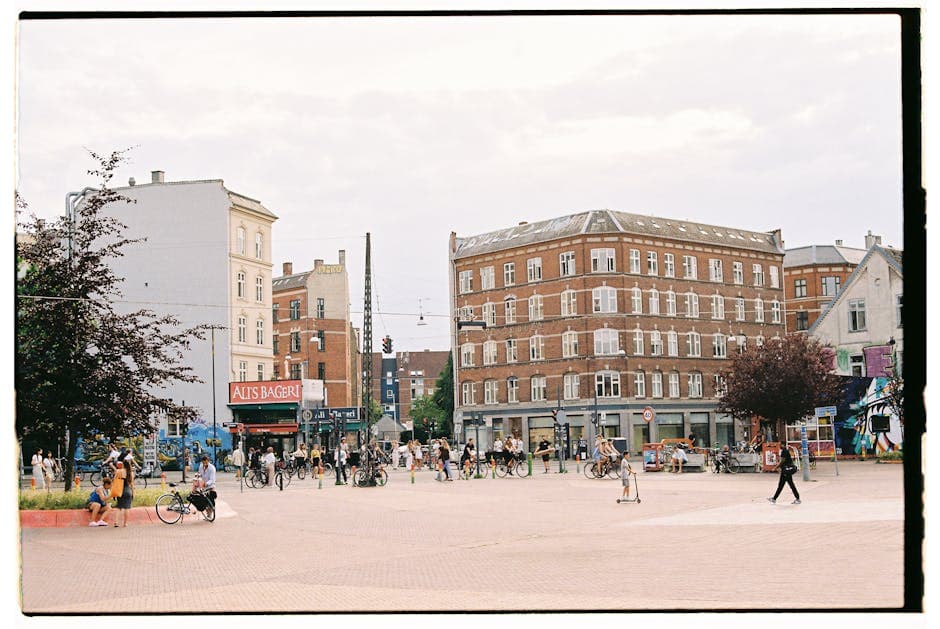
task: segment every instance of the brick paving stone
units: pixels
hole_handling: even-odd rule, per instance
[[[25,613],[292,611],[371,611],[767,609],[897,607],[903,603],[903,484],[901,467],[861,462],[841,463],[837,478],[830,463],[820,462],[809,483],[796,479],[804,504],[791,506],[788,488],[776,506],[765,502],[777,484],[771,474],[639,473],[640,504],[615,504],[622,490],[618,480],[588,480],[578,473],[538,475],[525,479],[478,479],[439,484],[431,471],[418,472],[413,486],[406,473],[393,472],[385,488],[336,486],[326,477],[321,490],[314,479],[293,482],[284,492],[271,488],[240,490],[232,476],[221,475],[219,518],[212,524],[190,516],[177,525],[22,530],[22,602]]]

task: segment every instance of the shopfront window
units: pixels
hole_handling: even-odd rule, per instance
[[[726,445],[734,445],[734,430],[733,419],[731,416],[723,415],[718,415],[716,418],[716,442],[719,447]]]
[[[709,417],[709,413],[694,412],[690,414],[690,429],[691,433],[694,437],[693,445],[696,447],[709,447],[709,429],[708,425]]]
[[[645,421],[640,413],[635,412],[633,422],[631,452],[637,454],[641,454],[643,444],[650,443],[650,424]]]
[[[807,421],[807,434],[808,450],[816,456],[820,455],[831,456],[834,449],[833,430],[830,419],[826,417]],[[797,452],[801,452],[801,424],[792,424],[787,426],[786,433],[787,445],[795,448]]]
[[[670,439],[674,439],[683,437],[683,415],[680,413],[658,413],[654,421],[657,427],[657,440]]]

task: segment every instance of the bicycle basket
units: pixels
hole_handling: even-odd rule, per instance
[[[209,506],[209,501],[207,497],[200,492],[195,491],[190,494],[189,500],[198,511],[202,511]]]

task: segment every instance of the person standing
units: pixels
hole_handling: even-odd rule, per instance
[[[55,465],[55,461],[52,455],[51,451],[47,451],[42,463],[43,467],[43,473],[47,491],[51,491],[53,479],[55,475],[54,467]]]
[[[503,461],[503,442],[499,436],[497,436],[493,444],[493,459],[497,461]]]
[[[543,436],[537,446],[537,450],[542,452],[541,457],[544,467],[544,473],[548,475],[550,464],[550,455],[551,443]]]
[[[264,465],[267,475],[267,485],[269,486],[273,485],[276,460],[273,447],[269,446],[262,460],[262,464]]]
[[[133,466],[119,461],[116,465],[118,469],[116,472],[115,484],[118,483],[117,475],[123,474],[121,477],[123,481],[123,488],[121,494],[117,498],[116,506],[117,512],[114,525],[117,528],[119,520],[121,527],[127,527],[127,516],[128,512],[132,507],[134,488],[134,473]]]
[[[43,452],[41,448],[32,456],[31,462],[33,478],[37,489],[44,489],[45,485],[43,471]]]
[[[320,475],[320,462],[321,456],[320,447],[318,442],[314,442],[309,453],[312,474],[316,475]]]
[[[450,450],[446,438],[441,438],[440,457],[442,463],[443,475],[444,480],[448,481],[452,481],[449,464],[450,458]]]
[[[792,504],[801,504],[800,497],[792,478],[797,469],[792,458],[789,448],[783,448],[781,452],[781,458],[779,466],[780,474],[778,485],[774,496],[766,499],[771,503],[775,503],[781,492],[785,484],[788,484],[795,498]]]
[[[398,468],[400,460],[400,453],[398,449],[398,444],[397,440],[392,441],[391,448],[391,460],[392,470],[396,471]]]
[[[337,446],[334,456],[335,472],[338,478],[342,475],[342,484],[346,484],[348,481],[345,466],[347,458],[347,454],[342,443]]]
[[[241,478],[242,473],[245,460],[244,452],[243,452],[241,443],[235,450],[232,456],[232,462],[236,469],[236,478]]]
[[[294,461],[294,468],[298,469],[306,466],[307,458],[307,452],[305,443],[301,443],[298,448],[292,454]]]
[[[117,499],[115,506],[118,511],[115,516],[113,527],[119,527],[121,518],[124,501],[122,500],[124,496],[129,490],[126,486],[127,472],[122,461],[118,461],[114,464],[115,468],[110,497]]]
[[[626,451],[621,459],[620,468],[623,490],[621,500],[628,500],[630,493],[630,476],[634,473],[628,459]]]
[[[415,459],[415,466],[418,471],[422,468],[423,453],[422,446],[420,440],[416,439],[414,443],[415,449],[414,455]]]

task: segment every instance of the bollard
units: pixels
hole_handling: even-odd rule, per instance
[[[35,489],[36,486],[35,477],[31,477],[30,479],[31,485],[31,489]]]
[[[415,484],[414,464],[413,462],[410,467],[410,478],[411,484]]]
[[[495,480],[495,468],[496,466],[495,459],[491,458],[490,460],[491,474],[491,478]]]
[[[161,474],[161,490],[165,492],[167,488],[166,483],[166,473],[164,472],[162,473]]]
[[[75,475],[75,488],[76,490],[80,490],[80,486],[81,478],[79,475]]]
[[[528,478],[532,476],[533,461],[533,456],[531,452],[530,452],[526,454],[528,455],[527,456]]]
[[[436,480],[438,481],[442,481],[442,472],[441,474],[442,466],[440,462],[437,465],[437,471]]]
[[[576,459],[577,473],[580,474],[580,460],[579,455],[580,454],[576,455]]]
[[[322,489],[323,474],[322,469],[323,468],[319,468],[318,479],[318,489]]]

